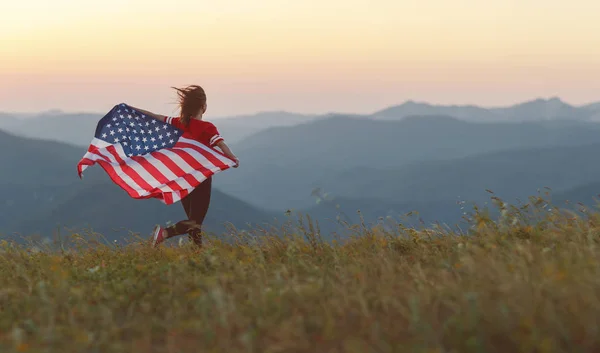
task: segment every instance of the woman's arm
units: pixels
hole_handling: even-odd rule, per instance
[[[166,116],[153,113],[130,105],[130,107],[151,117],[160,121],[165,122],[166,120]]]
[[[236,161],[236,163],[233,168],[237,168],[239,165],[239,160],[233,153],[229,147],[224,141],[221,141],[216,144],[216,147],[220,148],[226,156],[230,158],[235,161]]]

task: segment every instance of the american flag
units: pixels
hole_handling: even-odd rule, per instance
[[[232,167],[236,163],[218,151],[195,140],[182,137],[183,132],[171,125],[147,116],[125,104],[117,105],[99,121],[94,137],[86,153],[77,166],[79,178],[86,168],[97,163],[104,169],[113,181],[128,193],[130,197],[137,199],[157,198],[167,205],[179,201],[191,192],[195,187],[214,174]]]

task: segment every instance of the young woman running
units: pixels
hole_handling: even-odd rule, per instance
[[[183,137],[194,139],[210,147],[217,147],[228,157],[236,162],[234,168],[239,167],[239,161],[220,135],[217,129],[212,123],[202,120],[207,108],[205,91],[200,86],[191,85],[184,88],[174,88],[178,94],[180,110],[180,116],[176,118],[169,117],[152,113],[138,108],[134,108],[156,119],[173,125],[184,132]],[[153,246],[155,247],[167,239],[178,235],[187,234],[198,247],[202,247],[202,225],[210,204],[212,181],[212,177],[209,177],[199,185],[189,194],[180,201],[188,218],[166,228],[157,225],[153,232]]]

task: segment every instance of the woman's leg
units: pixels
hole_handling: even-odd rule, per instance
[[[187,220],[183,220],[165,229],[166,233],[166,238],[170,238],[176,236],[184,234],[189,234],[190,238],[196,245],[201,246],[202,241],[201,232],[201,228],[209,206],[211,194],[212,178],[208,178],[194,189],[188,196],[181,200],[181,202],[188,218]]]
[[[209,178],[199,185],[196,189],[198,192],[193,201],[190,208],[190,214],[189,219],[194,222],[194,226],[190,230],[189,234],[190,238],[197,246],[202,247],[202,226],[210,204],[212,184],[212,178]]]

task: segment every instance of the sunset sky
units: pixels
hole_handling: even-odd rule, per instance
[[[175,112],[173,85],[200,84],[207,90],[210,116],[223,116],[273,110],[284,110],[305,113],[348,112],[369,113],[409,99],[444,104],[506,105],[540,97],[558,96],[574,105],[600,100],[600,0],[203,0],[8,0],[0,2],[0,111],[27,112],[51,109],[105,112],[120,101],[166,114]]]

